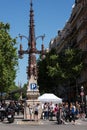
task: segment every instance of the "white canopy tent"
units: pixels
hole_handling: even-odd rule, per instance
[[[56,104],[61,103],[62,103],[62,99],[51,93],[46,93],[38,97],[38,100],[42,102],[42,103],[49,102],[58,103]]]

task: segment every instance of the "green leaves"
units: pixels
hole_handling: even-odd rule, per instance
[[[54,86],[57,86],[61,84],[62,85],[71,81],[71,82],[76,80],[76,79],[79,75],[81,72],[83,68],[83,64],[82,60],[83,56],[83,52],[81,50],[77,49],[68,49],[64,50],[58,54],[57,54],[55,50],[54,49],[50,51],[46,56],[44,60],[38,62],[39,64],[38,63],[39,69],[39,76],[38,80],[41,88],[42,86],[43,90],[44,88],[42,84],[45,84],[43,85],[48,87],[52,89],[50,90],[54,89]],[[47,87],[47,91],[49,91],[48,89]]]
[[[9,33],[10,27],[11,26],[7,23],[5,24],[1,22],[0,23],[0,84],[1,88],[0,86],[0,91],[5,92],[3,91],[7,91],[9,90],[9,86],[10,88],[14,83],[14,82],[16,75],[16,68],[18,63],[17,59],[18,60],[17,54],[17,50],[15,46],[16,44],[16,39],[12,39]]]

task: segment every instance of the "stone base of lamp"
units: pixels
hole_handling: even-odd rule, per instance
[[[33,121],[34,119],[35,121],[34,114],[35,107],[38,103],[39,104],[38,107],[39,108],[38,119],[42,118],[41,117],[42,111],[42,105],[40,101],[38,99],[39,95],[40,95],[37,84],[37,80],[34,79],[34,76],[31,76],[30,80],[29,78],[29,83],[27,89],[27,100],[25,101],[24,110],[24,120],[31,120],[31,117]],[[33,109],[32,110],[32,117],[31,116],[29,112],[29,108]]]

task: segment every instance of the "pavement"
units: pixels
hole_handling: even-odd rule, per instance
[[[23,115],[19,115],[17,116],[16,114],[14,123],[11,124],[24,125],[28,125],[26,124],[31,125],[51,125],[58,124],[56,120],[57,119],[55,119],[51,121],[42,119],[38,121],[34,121],[24,120],[24,119]],[[74,122],[65,122],[65,124],[60,124],[63,125],[73,125],[79,126],[77,125],[81,126],[79,125],[87,126],[87,118],[82,118],[84,119],[77,119],[75,122],[75,124],[72,123]],[[4,123],[7,123],[8,122],[6,118],[4,121]],[[1,122],[0,122],[1,125],[3,123]]]
[[[38,121],[29,121],[29,120],[24,120],[23,115],[20,115],[20,116],[15,116],[15,123],[20,125],[30,124],[30,125],[49,125],[49,124],[51,125],[51,124],[57,124],[57,122],[55,118],[54,120],[50,121],[49,120],[43,120],[42,118],[41,120]],[[83,118],[83,119],[78,119],[75,121],[75,124],[73,122],[67,122],[64,125],[87,125],[87,118]],[[63,124],[62,124],[63,125]]]
[[[83,118],[85,119],[80,119],[76,120],[76,124],[79,125],[87,125],[87,118]]]

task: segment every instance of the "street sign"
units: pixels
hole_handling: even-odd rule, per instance
[[[84,92],[81,92],[80,95],[83,96],[84,96]]]
[[[30,85],[30,89],[33,90],[37,89],[37,84],[35,83],[31,83]]]

